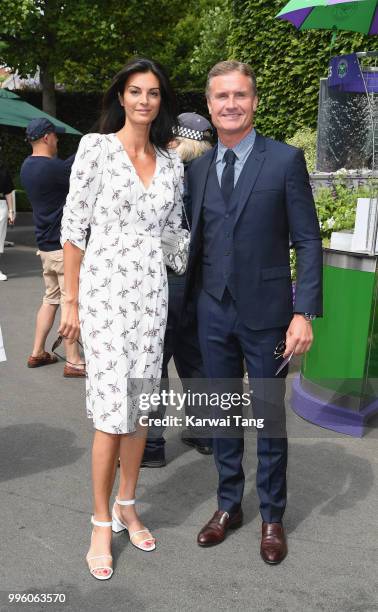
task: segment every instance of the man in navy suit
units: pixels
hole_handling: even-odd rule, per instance
[[[275,377],[278,365],[292,353],[299,355],[309,350],[313,339],[311,319],[322,314],[322,253],[320,232],[303,152],[298,149],[263,136],[254,129],[253,122],[258,103],[255,74],[248,65],[233,60],[214,65],[208,76],[206,95],[212,122],[218,133],[218,146],[192,163],[188,173],[188,185],[192,203],[192,234],[187,276],[187,296],[196,295],[200,344],[206,375],[211,380],[220,379],[230,384],[243,376],[243,359],[246,364],[255,399],[254,410],[270,424],[276,419],[283,421],[286,367]],[[280,563],[288,552],[282,521],[286,503],[287,438],[283,422],[280,428],[257,434],[257,484],[262,520],[261,556],[266,563]],[[198,535],[198,545],[207,546],[221,543],[229,529],[239,527],[243,519],[241,504],[244,486],[242,462],[244,443],[243,433],[235,426],[232,432],[213,432],[214,456],[219,476],[218,509]],[[293,307],[289,249],[290,242],[297,252],[297,278],[295,302]],[[275,349],[284,338],[287,344],[279,361]],[[219,405],[214,413],[222,414]]]

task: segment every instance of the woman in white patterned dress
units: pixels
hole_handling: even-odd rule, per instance
[[[93,419],[95,430],[92,454],[92,469],[94,498],[93,531],[87,560],[91,574],[98,579],[109,579],[112,574],[111,547],[111,525],[116,532],[128,529],[132,544],[148,552],[155,548],[155,540],[140,521],[135,511],[135,492],[147,429],[138,425],[136,412],[127,396],[130,379],[159,380],[161,373],[164,335],[167,315],[167,279],[161,244],[161,230],[179,231],[182,221],[183,168],[178,156],[167,148],[171,139],[174,120],[173,97],[168,80],[161,66],[149,60],[130,61],[115,78],[105,97],[100,134],[88,134],[82,138],[72,169],[70,186],[62,221],[62,242],[64,249],[66,300],[60,330],[61,335],[75,342],[81,330],[87,367],[87,415]],[[120,459],[120,483],[110,522],[109,502],[114,482],[118,455]],[[92,231],[85,250],[87,227]]]

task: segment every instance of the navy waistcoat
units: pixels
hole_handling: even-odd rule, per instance
[[[202,285],[205,290],[219,300],[221,300],[226,287],[235,299],[235,282],[233,270],[233,232],[237,202],[237,185],[235,188],[228,206],[224,201],[218,180],[215,163],[212,162],[209,172],[203,202],[203,242],[204,248],[202,258]]]

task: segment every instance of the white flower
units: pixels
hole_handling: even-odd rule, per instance
[[[335,224],[336,220],[332,217],[330,218],[325,222],[328,228],[329,229],[333,228]]]

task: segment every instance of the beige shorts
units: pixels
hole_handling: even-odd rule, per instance
[[[63,249],[58,249],[60,250],[46,252],[44,251],[37,251],[41,258],[43,270],[43,274],[46,291],[43,299],[43,303],[48,304],[63,304],[64,300],[64,277],[63,254]]]

